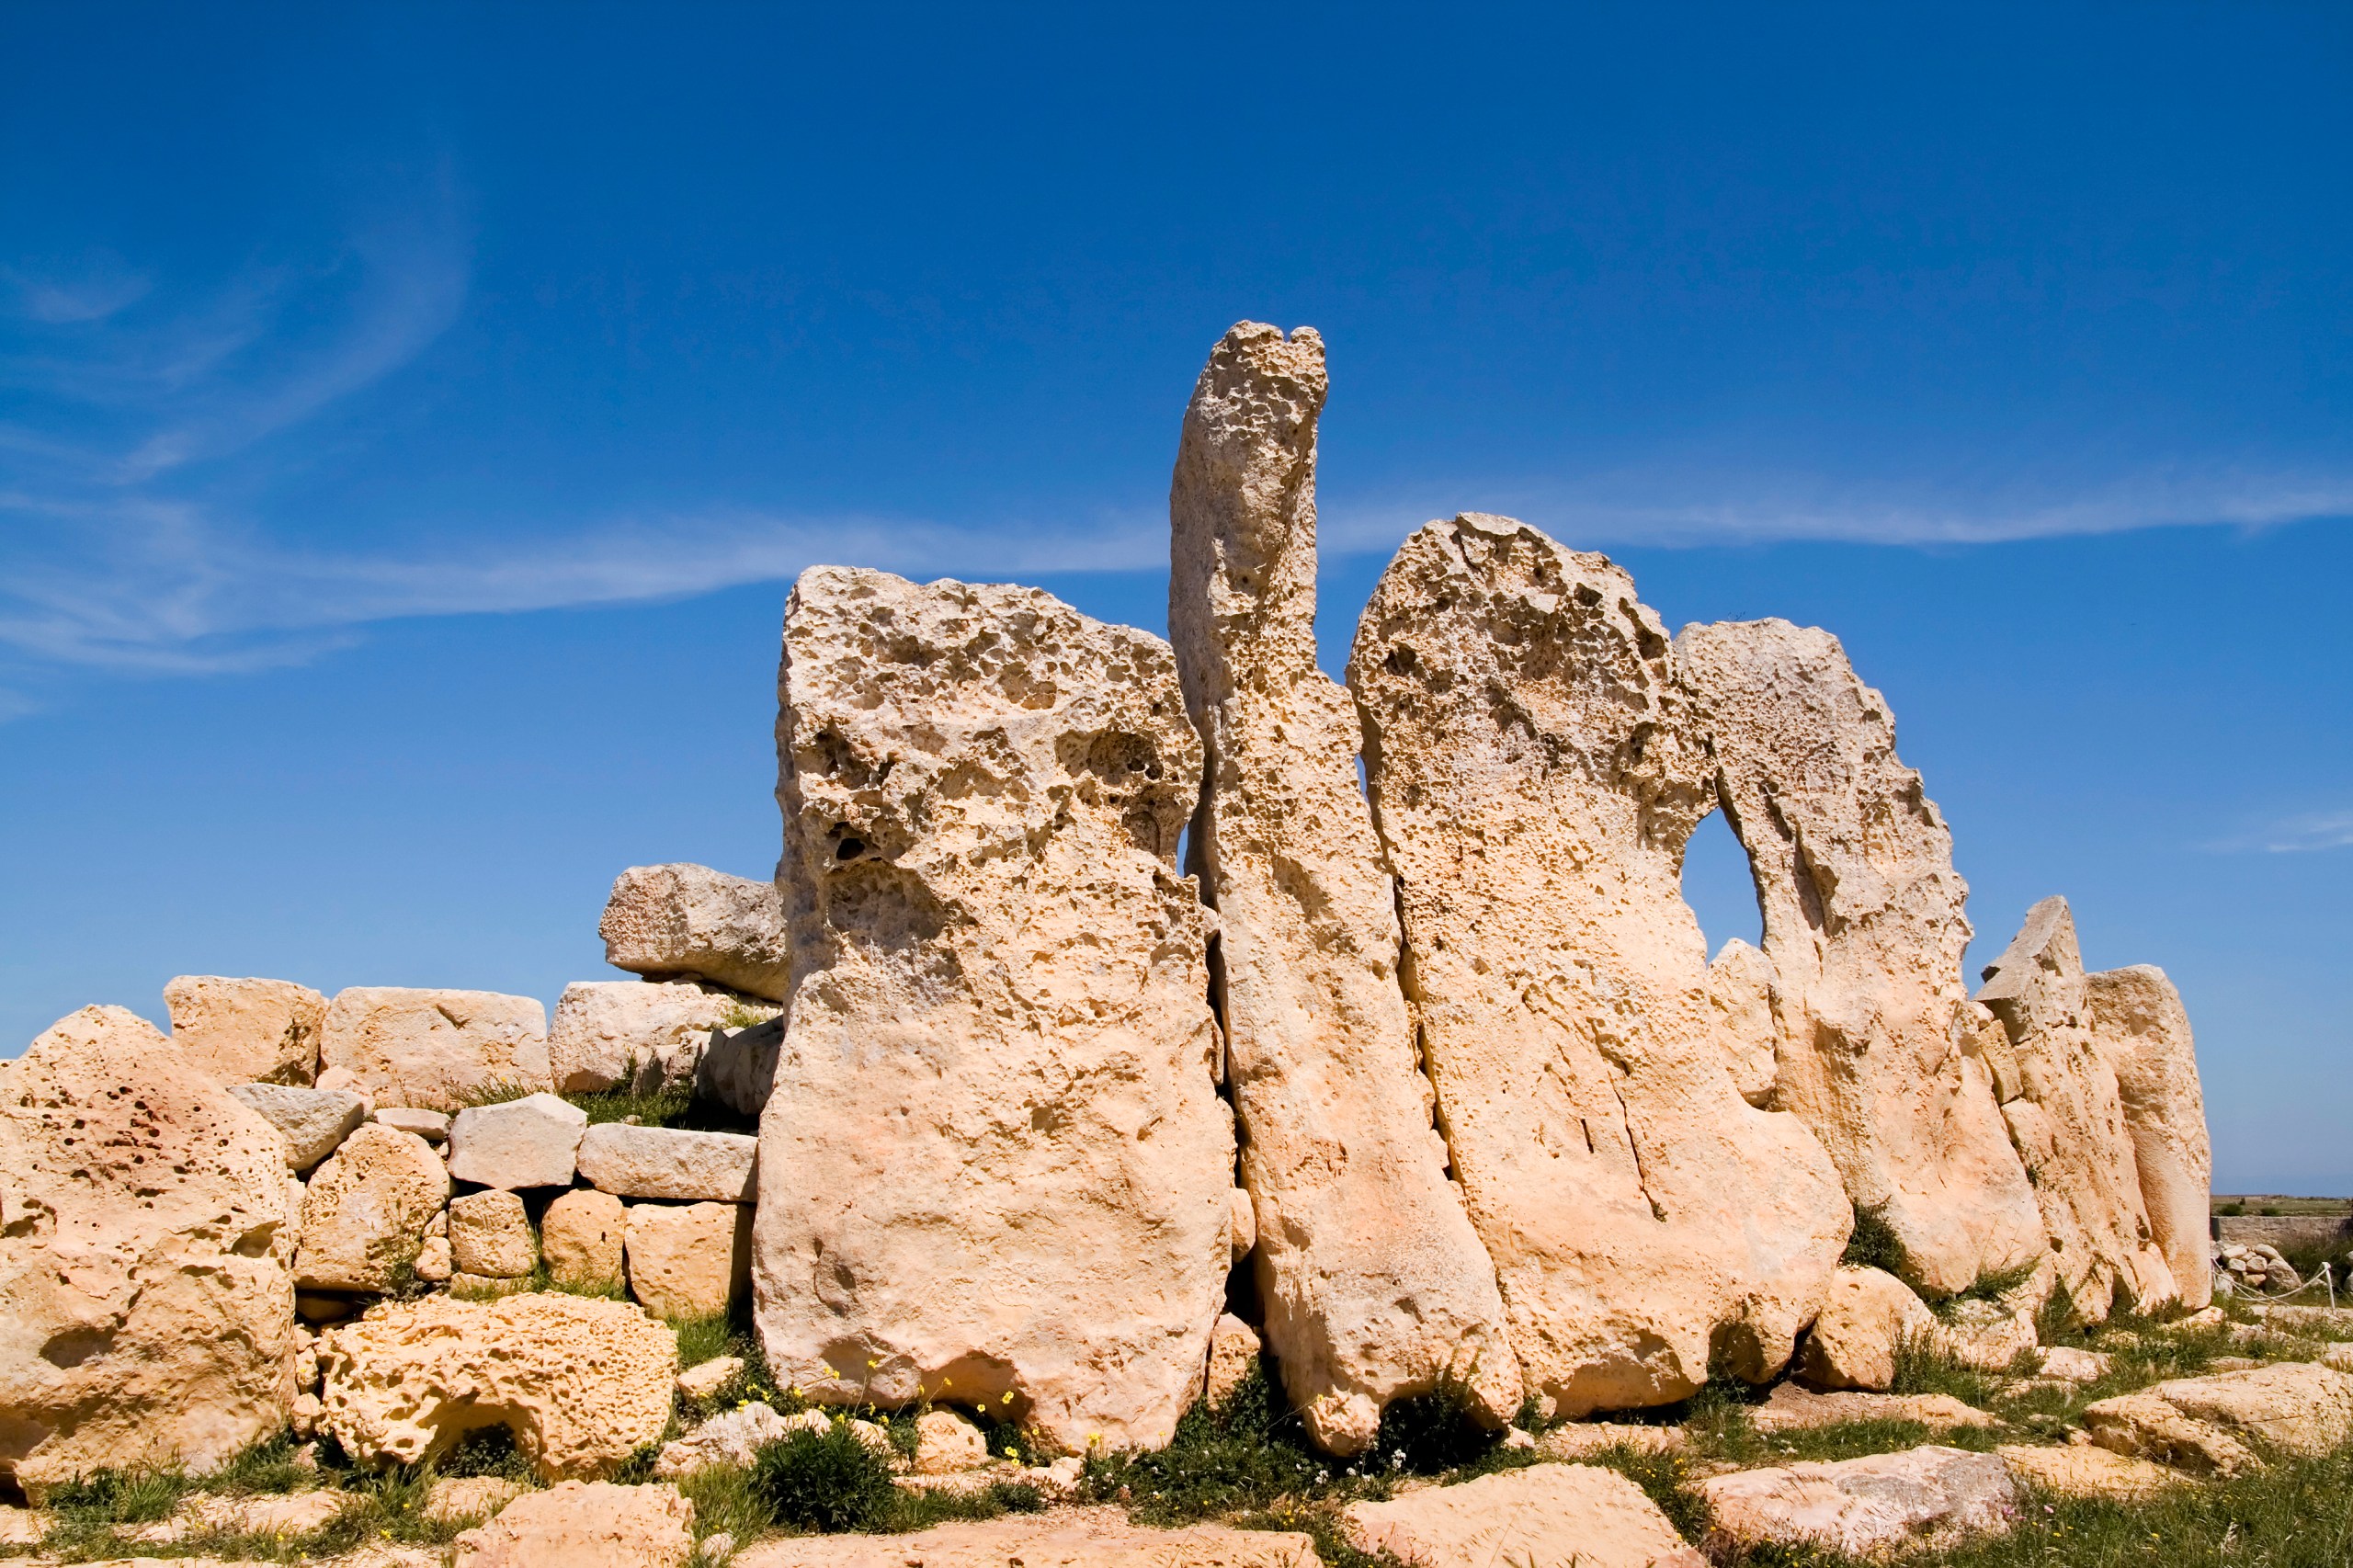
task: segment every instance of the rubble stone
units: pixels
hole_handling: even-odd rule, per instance
[[[1487,1568],[1505,1562],[1519,1568],[1705,1568],[1706,1559],[1679,1537],[1670,1521],[1631,1480],[1611,1470],[1574,1463],[1540,1463],[1455,1484],[1411,1491],[1383,1502],[1355,1502],[1343,1508],[1344,1528],[1356,1548],[1428,1568]]]
[[[314,1173],[309,1184],[302,1210],[303,1244],[296,1257],[294,1284],[301,1290],[379,1292],[392,1289],[403,1266],[415,1263],[429,1223],[441,1211],[450,1190],[449,1176],[441,1159],[420,1139],[375,1123],[360,1125]]]
[[[295,1172],[307,1172],[333,1153],[365,1119],[365,1104],[358,1096],[335,1091],[267,1083],[230,1083],[228,1092],[267,1119],[281,1136],[287,1166]]]
[[[1855,1556],[1870,1556],[1914,1547],[1940,1545],[1967,1533],[2006,1529],[2015,1522],[2019,1497],[2009,1470],[1999,1457],[1931,1444],[1906,1451],[1829,1463],[1808,1462],[1740,1471],[1707,1479],[1699,1487],[1711,1512],[1716,1538],[1736,1548],[1772,1545],[1824,1548]]]
[[[547,1491],[523,1494],[506,1506],[489,1524],[460,1534],[453,1543],[453,1568],[544,1568],[560,1562],[566,1568],[684,1568],[693,1551],[693,1505],[668,1484],[627,1485],[566,1481]]]

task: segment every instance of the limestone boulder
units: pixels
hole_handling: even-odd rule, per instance
[[[703,1050],[715,1030],[774,1015],[774,1004],[754,1004],[732,993],[690,983],[580,982],[567,986],[558,1001],[547,1044],[556,1090],[565,1094],[628,1089],[638,1094],[693,1085]]]
[[[1489,1568],[1506,1562],[1518,1568],[1705,1568],[1706,1558],[1683,1540],[1665,1516],[1632,1481],[1612,1470],[1575,1463],[1543,1463],[1492,1474],[1458,1484],[1414,1490],[1387,1501],[1349,1503],[1343,1510],[1344,1528],[1356,1548],[1427,1568]]]
[[[780,1017],[746,1027],[718,1031],[710,1040],[698,1063],[695,1092],[699,1097],[722,1105],[739,1115],[757,1119],[764,1110],[773,1085],[777,1061],[785,1036],[785,1020]]]
[[[619,1285],[622,1281],[625,1238],[625,1209],[621,1201],[612,1195],[587,1188],[574,1188],[553,1199],[541,1217],[540,1251],[553,1281],[572,1289],[597,1289]]]
[[[331,1434],[359,1462],[418,1463],[445,1455],[467,1431],[503,1425],[543,1480],[609,1474],[640,1447],[660,1440],[671,1413],[676,1347],[672,1332],[631,1303],[551,1293],[527,1293],[479,1303],[443,1296],[379,1306],[360,1319],[323,1332],[318,1345],[322,1377],[320,1431]]]
[[[1526,1385],[1557,1415],[1673,1403],[1699,1388],[1719,1346],[1737,1372],[1760,1381],[1787,1361],[1797,1332],[1817,1316],[1852,1221],[1838,1171],[1802,1120],[1743,1099],[1717,1032],[1703,936],[1679,889],[1683,846],[1712,800],[1711,769],[1664,631],[1622,570],[1507,519],[1470,513],[1415,533],[1385,571],[1361,621],[1347,674],[1366,724],[1368,789],[1404,914],[1406,994],[1415,1006],[1453,1172],[1496,1270]]]
[[[1886,1391],[1893,1386],[1898,1353],[1907,1339],[1932,1340],[1938,1326],[1935,1315],[1904,1282],[1877,1268],[1841,1267],[1834,1278],[1822,1312],[1809,1331],[1797,1368],[1797,1376],[1814,1390]]]
[[[1905,1247],[1907,1275],[1919,1289],[1947,1295],[2035,1259],[2044,1245],[2034,1194],[2001,1117],[1989,1072],[1961,1050],[1958,1023],[1968,996],[1961,960],[1972,935],[1947,824],[1896,751],[1893,722],[1884,697],[1859,680],[1837,640],[1827,632],[1774,619],[1686,627],[1673,647],[1715,765],[1714,789],[1755,874],[1777,1005],[1775,1106],[1801,1117],[1836,1164],[1853,1204],[1879,1213]]]
[[[1995,1450],[2017,1481],[2045,1493],[2065,1497],[2106,1499],[2130,1503],[2143,1501],[2185,1483],[2182,1472],[2089,1444],[2071,1444],[2052,1447],[2004,1445]]]
[[[2006,1301],[1973,1299],[1950,1304],[1936,1328],[1937,1347],[1964,1366],[1989,1372],[2006,1372],[2018,1364],[2020,1357],[2038,1348],[2038,1333],[2034,1313],[2022,1306],[2013,1307]]]
[[[1219,920],[1219,988],[1242,1151],[1241,1176],[1262,1220],[1256,1266],[1267,1335],[1311,1437],[1333,1452],[1352,1456],[1372,1442],[1383,1404],[1449,1381],[1467,1393],[1474,1415],[1499,1428],[1520,1403],[1520,1382],[1494,1272],[1448,1170],[1399,973],[1396,899],[1357,771],[1362,728],[1348,694],[1318,668],[1315,636],[1315,434],[1328,383],[1320,337],[1247,322],[1227,332],[1201,373],[1185,419],[1171,490],[1172,563],[1169,623],[1188,712],[1206,743],[1208,781],[1191,849]]]
[[[756,1197],[758,1140],[745,1134],[636,1126],[608,1121],[589,1129],[579,1148],[579,1176],[599,1189],[620,1196],[693,1201],[749,1202]]]
[[[332,1153],[366,1118],[365,1101],[349,1093],[268,1083],[230,1083],[228,1092],[261,1115],[280,1135],[289,1169],[306,1173]]]
[[[626,1258],[631,1293],[649,1312],[674,1321],[721,1314],[748,1288],[753,1214],[747,1204],[699,1202],[682,1205],[642,1203],[629,1205],[626,1222]]]
[[[2083,1411],[2084,1426],[2097,1446],[2200,1474],[2236,1474],[2256,1466],[2266,1448],[2305,1457],[2318,1457],[2353,1440],[2353,1375],[2312,1363],[2284,1362],[2195,1378],[2166,1381],[2136,1392],[2094,1403]]]
[[[311,1177],[302,1207],[302,1244],[295,1258],[295,1284],[302,1290],[380,1292],[392,1289],[404,1266],[413,1266],[423,1246],[428,1226],[442,1210],[451,1188],[448,1169],[434,1150],[420,1138],[371,1122],[358,1127]]]
[[[1212,1410],[1223,1407],[1255,1368],[1258,1366],[1265,1348],[1261,1337],[1248,1324],[1230,1313],[1221,1313],[1211,1335],[1205,1396]]]
[[[1756,1432],[1770,1433],[1864,1422],[1904,1421],[1932,1428],[1990,1427],[2001,1425],[1996,1417],[1949,1394],[1899,1394],[1847,1391],[1814,1393],[1793,1382],[1778,1385],[1765,1403],[1751,1410],[1749,1418]]]
[[[2085,1019],[2113,1071],[2154,1241],[2165,1258],[2181,1303],[2193,1310],[2205,1308],[2211,1297],[2211,1275],[2208,1261],[2212,1152],[2189,1022],[2177,992],[2160,968],[2140,965],[2085,976]]]
[[[2086,1021],[2086,979],[2071,913],[2063,898],[2052,897],[2033,905],[2018,937],[1986,971],[1977,1000],[1999,1018],[2018,1056],[2021,1095],[2001,1108],[2014,1142],[2031,1177],[2056,1267],[2083,1322],[2105,1321],[2120,1290],[2145,1310],[2178,1300],[2179,1289],[2156,1239],[2141,1187],[2137,1156],[2111,1058]]]
[[[650,978],[675,977],[704,980],[727,989],[778,1002],[790,998],[790,959],[777,884],[731,876],[699,865],[676,863],[628,869],[615,881],[599,927],[608,964]]]
[[[225,1084],[267,1083],[301,1085],[312,1084],[318,1070],[325,997],[310,988],[277,979],[179,975],[163,988],[176,1050],[191,1064]]]
[[[462,1109],[451,1120],[448,1140],[450,1174],[458,1180],[506,1189],[571,1186],[587,1123],[587,1112],[543,1091],[507,1102]]]
[[[517,1086],[541,1091],[550,1085],[545,1009],[537,999],[492,993],[388,987],[352,987],[338,993],[327,1008],[321,1040],[321,1071],[338,1070],[374,1102],[454,1112],[486,1092]]]
[[[97,1467],[145,1461],[206,1471],[282,1426],[294,1393],[295,1330],[290,1279],[271,1248],[284,1220],[286,1166],[279,1136],[267,1120],[186,1062],[151,1025],[120,1008],[88,1007],[61,1021],[0,1068],[0,1471],[37,1502],[51,1488]]]
[[[1063,1449],[1160,1446],[1199,1391],[1228,1271],[1233,1118],[1216,1092],[1221,1046],[1208,1002],[1207,912],[1173,858],[1199,794],[1201,757],[1165,642],[1093,620],[1038,590],[940,582],[920,586],[881,573],[821,567],[801,575],[787,606],[779,744],[786,847],[780,869],[796,969],[791,1017],[761,1126],[754,1290],[760,1336],[777,1379],[828,1402],[911,1403],[947,1381]]]
[[[511,1278],[530,1275],[538,1261],[531,1226],[522,1200],[512,1191],[494,1189],[452,1199],[448,1209],[448,1233],[454,1269],[460,1273]]]
[[[1202,1525],[1168,1528],[1131,1524],[1118,1507],[1057,1508],[1050,1513],[953,1523],[905,1534],[809,1536],[760,1541],[734,1554],[733,1568],[904,1568],[912,1561],[932,1568],[1320,1568],[1312,1539],[1304,1533]]]
[[[657,1479],[676,1480],[713,1465],[749,1466],[764,1445],[783,1440],[794,1428],[766,1402],[752,1402],[705,1419],[683,1436],[663,1446],[653,1471]]]
[[[566,1568],[684,1568],[693,1551],[694,1506],[673,1487],[664,1484],[631,1485],[565,1481],[546,1491],[525,1493],[506,1506],[487,1525],[459,1534],[453,1544],[453,1568],[544,1568],[560,1562]]]
[[[917,1443],[913,1465],[917,1473],[934,1475],[960,1472],[985,1466],[990,1460],[984,1435],[971,1420],[953,1411],[935,1408],[917,1417]]]
[[[1828,1463],[1808,1462],[1734,1472],[1704,1480],[1699,1487],[1711,1512],[1714,1539],[1733,1550],[1774,1546],[1824,1549],[1862,1558],[1947,1543],[1965,1535],[2008,1529],[2016,1521],[2020,1498],[2009,1469],[1999,1457],[1931,1444],[1903,1452]]]

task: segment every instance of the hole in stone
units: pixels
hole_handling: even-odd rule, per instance
[[[1711,959],[1722,951],[1724,943],[1736,938],[1762,947],[1761,910],[1748,858],[1722,812],[1717,810],[1702,821],[1685,847],[1681,881],[1684,898],[1698,917]]]
[[[855,858],[864,852],[866,846],[862,841],[854,837],[842,839],[836,847],[836,858],[840,861],[847,861]]]

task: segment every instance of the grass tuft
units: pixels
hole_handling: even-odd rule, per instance
[[[1908,1255],[1900,1238],[1885,1220],[1883,1210],[1878,1207],[1857,1207],[1854,1210],[1853,1227],[1840,1262],[1848,1267],[1873,1267],[1908,1280],[1910,1269]]]
[[[776,1521],[800,1529],[828,1533],[882,1529],[896,1509],[899,1494],[887,1461],[873,1451],[842,1421],[834,1421],[823,1429],[795,1431],[782,1440],[764,1445],[756,1457],[750,1479],[750,1493]]]

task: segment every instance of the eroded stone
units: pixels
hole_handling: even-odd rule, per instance
[[[776,884],[732,876],[690,862],[629,868],[616,880],[599,926],[608,964],[651,978],[690,977],[779,1003],[790,997],[790,961]]]

